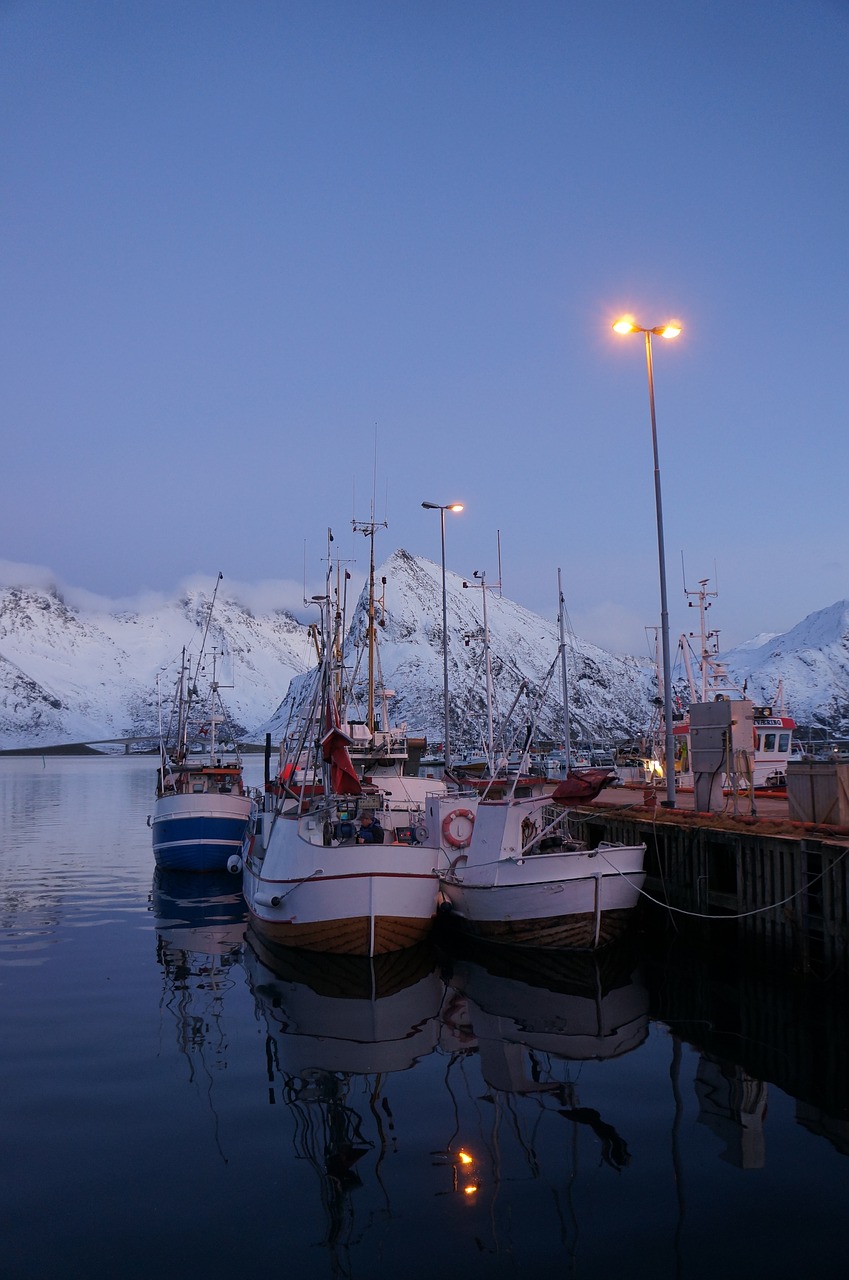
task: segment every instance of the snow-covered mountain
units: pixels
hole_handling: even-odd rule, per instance
[[[747,694],[757,703],[774,704],[781,685],[787,710],[800,724],[821,726],[841,735],[849,732],[849,601],[844,600],[811,614],[784,634],[759,637],[722,655],[729,671],[738,683],[747,682]]]
[[[198,589],[144,611],[71,608],[55,587],[11,587],[0,591],[0,750],[155,734],[158,726],[157,676],[167,696],[176,679],[183,647],[197,657],[209,610],[209,595]],[[266,718],[293,676],[306,669],[312,658],[304,626],[282,609],[259,617],[220,590],[206,647],[225,651],[216,675],[226,688],[223,695],[237,731],[248,730]]]
[[[131,610],[69,604],[57,588],[43,585],[0,589],[0,750],[155,734],[158,721],[157,676],[167,690],[176,677],[182,646],[197,655],[208,613],[209,592],[194,587],[173,600]],[[440,566],[399,549],[380,567],[377,580],[385,579],[379,659],[382,683],[395,691],[390,707],[393,721],[437,741],[442,737],[442,583]],[[310,670],[316,654],[305,624],[283,609],[251,610],[224,587],[220,587],[208,642],[226,654],[218,673],[236,729],[258,742],[267,730],[277,740],[288,715],[290,680]],[[780,680],[788,710],[800,723],[824,725],[836,732],[849,731],[849,601],[843,601],[810,616],[784,635],[762,636],[723,655],[730,672],[756,702],[774,703]],[[535,723],[539,737],[562,738],[562,723],[557,620],[536,615],[487,586],[485,595],[490,642],[495,724],[500,722],[518,696],[510,723],[519,730],[529,723],[539,700]],[[573,731],[586,738],[603,740],[640,732],[650,722],[655,677],[645,660],[611,654],[572,636],[566,649]],[[479,747],[487,730],[483,633],[484,592],[479,581],[446,574],[452,738],[456,746]],[[366,601],[361,597],[351,617],[347,650],[352,664],[366,627]]]
[[[383,684],[396,692],[389,706],[393,721],[436,741],[443,737],[442,568],[428,560],[398,549],[375,574],[379,583],[385,578],[378,656]],[[497,726],[520,695],[510,722],[521,731],[534,717],[539,736],[561,741],[563,720],[557,619],[544,619],[487,587],[486,600],[493,691],[494,719]],[[605,740],[637,733],[648,723],[654,676],[643,661],[615,655],[573,637],[566,650],[572,734]],[[484,590],[479,579],[463,579],[449,571],[446,576],[446,607],[449,642],[449,691],[452,743],[480,749],[488,732],[483,612]],[[351,620],[345,654],[353,668],[367,627],[367,599],[364,591]],[[298,691],[293,690],[266,726],[276,740],[282,734]]]

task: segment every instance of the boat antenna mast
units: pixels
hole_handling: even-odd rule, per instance
[[[717,590],[707,591],[708,579],[701,579],[696,591],[684,589],[688,600],[688,607],[699,607],[699,669],[701,678],[700,699],[703,702],[719,695],[740,695],[741,691],[731,678],[724,663],[719,660],[719,629],[708,630],[707,611],[718,594]],[[681,636],[681,646],[685,653],[689,640],[695,638],[696,632],[691,632],[686,636]],[[691,679],[691,695],[694,688]]]
[[[374,517],[374,502],[372,498],[371,516],[368,521],[351,520],[353,532],[364,534],[369,540],[369,567],[368,590],[367,625],[368,675],[367,712],[366,721],[370,734],[375,734],[375,682],[376,616],[374,544],[375,531],[379,528],[388,528],[387,521],[377,522]]]
[[[557,575],[558,587],[559,658],[560,656],[562,690],[564,746],[566,755],[566,773],[571,769],[571,753],[568,687],[564,621],[565,603],[562,587],[561,570],[558,566]]]
[[[488,765],[491,777],[495,775],[493,709],[493,688],[490,635],[489,633],[486,595],[487,591],[486,571],[475,570],[472,575],[476,582],[463,581],[463,588],[480,589],[482,594],[482,614],[484,642],[488,731],[487,741],[488,749]],[[496,583],[490,585],[501,590],[500,578]]]

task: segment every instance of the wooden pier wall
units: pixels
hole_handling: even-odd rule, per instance
[[[781,954],[796,971],[823,977],[849,976],[849,834],[798,837],[795,833],[778,834],[768,828],[779,824],[753,822],[741,831],[713,824],[708,814],[657,814],[594,807],[575,811],[575,816],[591,846],[604,839],[631,844],[643,841],[647,847],[645,892],[676,911],[669,912],[677,925],[698,927],[761,951],[767,963]],[[648,906],[648,915],[665,908]]]

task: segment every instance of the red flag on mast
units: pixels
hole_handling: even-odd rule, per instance
[[[326,708],[326,721],[327,729],[322,739],[323,758],[331,765],[331,792],[337,795],[361,795],[361,785],[349,755],[348,746],[352,741],[351,737],[341,729],[337,707],[333,699],[328,697]]]

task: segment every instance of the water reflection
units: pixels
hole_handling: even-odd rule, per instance
[[[699,1054],[694,1083],[700,1121],[724,1143],[721,1158],[741,1169],[765,1168],[768,1082],[796,1099],[797,1122],[845,1152],[849,1125],[849,1027],[845,1015],[845,986],[841,983],[810,982],[791,970],[752,964],[748,955],[736,948],[701,945],[691,939],[676,938],[650,956],[653,1015],[666,1023],[675,1037]]]
[[[730,926],[714,926],[710,951],[680,933],[667,945],[638,935],[636,958],[620,950],[591,957],[534,957],[469,947],[435,958],[427,949],[377,964],[269,954],[243,941],[244,911],[236,881],[154,875],[149,833],[150,761],[0,761],[0,1023],[10,1028],[0,1059],[8,1147],[15,1152],[15,1175],[0,1194],[6,1272],[53,1277],[59,1267],[94,1278],[113,1274],[116,1255],[132,1277],[155,1275],[166,1255],[181,1274],[290,1271],[298,1276],[548,1275],[686,1277],[827,1272],[849,1247],[849,1030],[845,980],[815,981],[776,952],[743,953]],[[61,1206],[43,1231],[43,1204]]]
[[[317,1179],[325,1226],[324,1245],[330,1250],[334,1274],[348,1274],[347,1252],[366,1228],[393,1217],[389,1161],[398,1155],[392,1096],[394,1075],[407,1072],[436,1049],[439,1036],[439,1016],[444,988],[433,951],[428,945],[374,958],[315,955],[268,945],[249,928],[243,962],[258,1013],[266,1027],[266,1066],[270,1104],[284,1103],[295,1124],[294,1153],[311,1166]],[[352,1194],[359,1189],[357,1222]]]
[[[156,925],[156,957],[163,973],[163,988],[160,1008],[172,1017],[178,1049],[188,1064],[190,1081],[211,1080],[211,1071],[226,1068],[228,1043],[223,1020],[225,996],[235,986],[234,966],[238,966],[245,929],[246,912],[238,882],[225,873],[199,875],[155,869],[150,902]]]
[[[632,948],[608,948],[599,953],[515,953],[467,945],[453,962],[450,983],[455,995],[462,995],[468,1005],[475,1035],[478,1042],[513,1044],[576,1061],[609,1059],[632,1051],[647,1039],[649,1019],[649,992],[638,969]]]
[[[554,1115],[594,1135],[602,1162],[618,1172],[631,1161],[626,1141],[595,1107],[584,1105],[578,1095],[577,1072],[583,1063],[616,1059],[640,1047],[649,1035],[649,993],[635,966],[632,951],[613,948],[594,954],[503,953],[494,948],[474,950],[471,943],[453,963],[444,1015],[444,1044],[459,1057],[476,1053],[488,1093],[483,1098],[492,1107],[491,1130],[473,1162],[468,1155],[472,1142],[463,1141],[459,1171],[456,1159],[456,1145],[469,1121],[462,1119],[460,1102],[456,1102],[457,1128],[444,1155],[461,1174],[460,1187],[468,1196],[482,1189],[482,1168],[495,1187],[504,1179],[516,1180],[516,1169],[504,1159],[508,1149],[501,1126],[507,1126],[534,1178],[540,1176],[540,1161],[552,1135],[545,1130]]]

